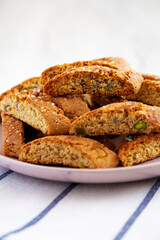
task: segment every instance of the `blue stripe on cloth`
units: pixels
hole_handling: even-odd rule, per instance
[[[38,222],[53,208],[69,193],[79,184],[77,183],[73,183],[71,184],[67,187],[52,201],[42,212],[30,221],[28,223],[21,227],[11,231],[7,233],[0,237],[0,240],[1,240],[13,234],[15,234],[24,230],[29,227],[30,227]]]
[[[0,180],[1,180],[6,177],[12,173],[14,172],[11,170],[10,170],[6,172],[1,175],[0,176]]]
[[[155,194],[159,188],[160,186],[160,179],[158,179],[150,189],[149,191],[143,200],[135,211],[127,221],[119,232],[114,239],[115,240],[121,240],[122,238],[129,229],[133,224],[139,216],[147,206],[152,199]]]

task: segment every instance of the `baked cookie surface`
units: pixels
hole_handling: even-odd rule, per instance
[[[87,113],[73,121],[70,127],[69,133],[71,134],[84,136],[89,135],[87,136],[92,136],[108,134],[111,135],[128,134],[132,134],[137,133],[141,134],[143,133],[148,134],[152,132],[160,132],[160,107],[153,107],[142,103],[136,102],[132,102],[128,101],[128,102],[115,103],[109,104],[100,108],[94,110]]]
[[[146,161],[157,157],[160,156],[160,134],[159,133],[155,134],[145,135],[134,136],[134,135],[126,137],[127,138],[121,142],[117,149],[118,155],[119,158],[123,166],[131,166],[136,164],[141,163]]]
[[[119,163],[117,155],[102,144],[94,140],[80,137],[72,136],[51,136],[47,137],[41,138],[28,143],[22,147],[19,156],[19,160],[31,163],[38,164],[62,164],[66,166],[74,167],[87,168],[107,168],[116,167]]]
[[[67,71],[61,74],[56,76],[48,81],[44,86],[44,92],[49,95],[56,96],[60,96],[70,94],[70,95],[87,94],[91,94],[109,96],[124,96],[130,94],[134,94],[138,92],[142,83],[143,79],[141,75],[133,70],[126,71],[107,67],[97,66],[88,66],[86,67],[81,67]]]
[[[103,58],[87,61],[79,61],[71,63],[67,63],[60,65],[56,65],[47,69],[46,70],[42,72],[41,77],[41,81],[40,79],[41,84],[44,84],[49,80],[57,75],[61,74],[64,72],[69,70],[70,69],[87,66],[97,65],[100,66],[104,66],[116,69],[130,70],[131,68],[131,67],[127,61],[125,59],[116,57],[109,57],[107,58]]]
[[[21,148],[24,144],[24,139],[25,141],[24,134],[24,128],[23,123],[19,120],[13,117],[3,113],[2,116],[2,127],[3,145],[3,151],[5,155],[13,157],[18,157]]]
[[[142,78],[143,76],[144,80],[156,80],[154,81],[158,80],[159,81],[160,80],[160,76],[156,75],[149,74],[143,73],[142,74]]]
[[[134,100],[148,104],[154,106],[159,106],[160,108],[160,81],[156,80],[150,80],[147,79],[143,81],[139,91],[137,94],[132,96],[133,95],[127,96],[128,101],[129,100]]]
[[[50,100],[52,99],[48,96],[39,96],[37,97],[33,95],[30,95],[26,93],[20,93],[16,94],[12,94],[5,96],[1,102],[1,105],[2,111],[24,122],[25,122],[38,130],[40,130],[43,134],[47,135],[58,134],[66,134],[68,131],[70,123],[70,121],[67,117],[63,115],[63,111],[55,106],[55,104]]]
[[[82,99],[81,97],[75,96],[66,96],[62,97],[53,97],[52,100],[58,108],[62,109],[64,111],[64,115],[66,116],[72,121],[78,117],[79,117],[86,113],[90,111],[90,110],[87,105]]]

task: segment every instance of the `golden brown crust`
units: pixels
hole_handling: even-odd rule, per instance
[[[22,148],[19,156],[19,160],[31,163],[38,164],[61,164],[72,167],[93,168],[105,168],[116,167],[119,162],[117,155],[102,144],[96,141],[91,139],[83,138],[72,136],[49,136],[51,137],[46,137],[38,139],[26,144]]]
[[[70,123],[69,119],[63,115],[63,111],[55,106],[55,104],[50,100],[52,99],[48,96],[41,96],[37,97],[33,95],[30,95],[26,93],[20,93],[16,94],[11,94],[6,96],[1,102],[2,111],[19,119],[25,122],[38,130],[42,131],[44,135],[61,134],[66,134],[68,131]]]
[[[143,76],[144,80],[156,80],[154,81],[158,80],[159,81],[160,80],[160,76],[156,75],[148,74],[144,73],[146,74],[142,73],[142,78]]]
[[[126,138],[126,140],[123,140],[118,147],[117,152],[118,150],[118,156],[123,166],[131,166],[136,164],[141,163],[154,158],[160,156],[160,134],[158,133],[156,134],[131,136]]]
[[[132,134],[137,133],[141,134],[144,133],[148,134],[152,132],[160,132],[160,107],[154,107],[150,106],[137,102],[133,102],[127,101],[129,102],[114,103],[110,104],[89,112],[78,118],[71,124],[69,132],[70,134],[79,135],[83,135],[83,136],[87,135],[92,136],[108,134],[112,135],[123,134]],[[139,123],[143,126],[139,129]]]
[[[126,59],[119,57],[103,57],[105,58],[93,59],[96,61],[104,61],[105,64],[107,64],[103,66],[107,66],[111,68],[118,69],[122,69],[127,71],[131,69],[132,69],[130,65]]]
[[[102,58],[88,61],[79,61],[71,63],[67,63],[60,65],[56,65],[47,69],[41,73],[41,84],[44,84],[49,80],[57,75],[61,74],[64,72],[69,70],[70,69],[87,66],[97,65],[102,66],[104,66],[116,69],[121,69],[126,70],[126,71],[131,69],[131,67],[127,61],[125,59],[116,57],[110,57],[106,58]]]
[[[14,157],[18,157],[21,148],[24,144],[24,129],[23,124],[20,120],[16,119],[13,117],[6,114],[2,113],[2,125],[3,143],[3,148],[4,154],[10,156]]]
[[[81,67],[67,71],[61,74],[56,76],[48,81],[44,86],[44,91],[45,93],[53,96],[57,96],[69,94],[71,95],[84,94],[92,94],[110,96],[124,96],[130,94],[134,94],[138,92],[143,79],[141,75],[132,70],[128,71],[119,70],[106,67],[98,66],[90,66],[88,67]]]

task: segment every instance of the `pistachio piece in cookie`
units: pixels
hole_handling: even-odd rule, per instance
[[[134,128],[138,130],[143,129],[147,129],[147,122],[146,124],[143,120],[139,120],[134,124]]]

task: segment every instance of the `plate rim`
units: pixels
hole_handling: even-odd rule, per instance
[[[63,182],[67,182],[90,183],[112,183],[129,182],[143,180],[160,176],[160,156],[151,162],[145,162],[141,164],[133,166],[127,167],[122,167],[103,169],[85,169],[65,167],[53,166],[38,165],[30,163],[20,161],[16,159],[0,154],[0,166],[13,170],[15,172],[29,176],[38,178],[48,180]],[[158,169],[158,173],[153,174],[147,171],[151,169]],[[152,162],[155,160],[159,160],[159,161]],[[115,179],[112,177],[116,176]]]

